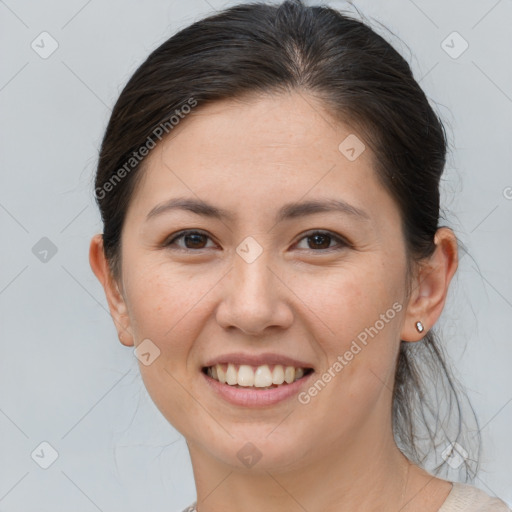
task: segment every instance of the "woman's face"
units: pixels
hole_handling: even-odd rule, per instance
[[[209,460],[244,468],[284,470],[327,457],[335,451],[372,450],[391,434],[391,404],[395,364],[406,307],[406,255],[399,210],[372,170],[372,154],[347,127],[333,120],[310,95],[296,94],[260,97],[248,102],[224,101],[201,107],[173,130],[169,139],[152,150],[147,159],[144,177],[129,206],[122,236],[122,293],[133,341],[141,356],[140,369],[146,388],[163,415],[185,436],[192,452]],[[203,369],[214,362],[234,364],[228,378],[248,384],[256,371],[259,387],[274,375],[279,382],[281,370],[275,363],[314,370],[292,384],[286,382],[268,390],[253,386],[235,387],[215,381]],[[206,202],[209,206],[162,208],[177,197],[192,203]],[[199,233],[176,238],[181,232],[190,230]],[[302,206],[312,201],[326,207]],[[334,201],[342,202],[338,209],[332,208]]]

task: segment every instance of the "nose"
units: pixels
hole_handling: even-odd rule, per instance
[[[223,281],[222,300],[216,312],[216,318],[219,325],[226,329],[232,329],[236,328],[245,333],[251,335],[263,334],[266,329],[275,328],[285,329],[293,323],[293,313],[288,299],[294,294],[286,286],[284,280],[276,269],[271,268],[270,260],[264,251],[256,260],[249,263],[235,253],[232,270],[228,273]]]

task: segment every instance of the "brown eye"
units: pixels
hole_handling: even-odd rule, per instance
[[[310,248],[315,249],[325,249],[329,248],[332,239],[329,235],[323,234],[316,234],[308,237],[308,239],[314,241],[312,242],[314,243],[310,244]]]
[[[306,249],[315,251],[318,250],[325,250],[338,249],[346,247],[350,245],[340,237],[328,232],[319,231],[315,231],[304,236],[301,240],[308,240],[307,247]],[[337,243],[338,247],[330,245],[333,241]]]
[[[341,237],[329,232],[319,231],[314,231],[303,237],[300,241],[307,240],[307,247],[304,249],[316,252],[322,251],[339,250],[351,245]],[[190,230],[179,233],[163,245],[172,249],[176,248],[187,251],[201,250],[207,248],[207,242],[212,239],[204,232]],[[182,240],[182,244],[176,243]]]
[[[177,245],[175,241],[182,240],[185,246],[176,246],[181,249],[188,250],[198,250],[206,248],[205,244],[210,237],[202,232],[194,231],[186,231],[179,234],[168,242],[164,244],[167,247]]]

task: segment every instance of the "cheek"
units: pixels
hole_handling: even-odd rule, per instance
[[[369,256],[353,262],[316,275],[304,273],[294,275],[292,289],[305,305],[304,314],[315,317],[323,323],[330,338],[337,340],[332,348],[340,349],[339,340],[346,342],[356,337],[377,322],[379,330],[388,331],[391,324],[396,324],[396,319],[399,315],[398,307],[393,308],[393,304],[401,301],[403,284],[398,273],[375,257]],[[386,329],[382,329],[381,315],[385,316]]]
[[[188,368],[189,354],[204,322],[201,318],[206,314],[206,301],[201,300],[213,286],[207,277],[192,280],[183,273],[166,271],[160,266],[146,266],[142,272],[132,272],[126,283],[130,319],[137,345],[148,338],[158,348],[159,354],[150,365],[146,365],[139,361],[139,370],[145,386],[154,403],[173,426],[182,432],[190,429],[187,420],[191,413],[191,396],[186,383],[192,372],[197,372],[198,368]]]
[[[165,265],[142,265],[143,270],[139,272],[135,271],[128,276],[125,287],[131,324],[137,342],[147,338],[151,339],[164,354],[174,355],[188,349],[188,346],[195,337],[195,329],[200,328],[201,324],[199,317],[205,314],[208,293],[213,289],[218,280],[218,276],[211,273],[196,274],[193,278],[190,274]]]
[[[326,367],[321,371],[335,374],[328,385],[334,402],[358,403],[361,408],[373,401],[378,395],[383,385],[393,377],[393,370],[399,345],[399,333],[404,306],[401,302],[401,276],[377,259],[368,258],[364,264],[348,266],[331,273],[327,279],[313,279],[308,275],[296,280],[296,285],[311,292],[304,294],[309,317],[314,312],[318,319],[315,323],[321,331],[316,338],[326,356]]]

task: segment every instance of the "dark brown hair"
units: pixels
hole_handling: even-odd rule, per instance
[[[431,255],[435,249],[434,238],[440,219],[440,179],[446,162],[447,140],[443,125],[416,81],[407,62],[389,43],[366,24],[349,15],[324,6],[308,7],[299,0],[288,0],[279,5],[267,5],[263,3],[241,4],[198,21],[178,32],[151,53],[127,83],[115,105],[102,143],[95,183],[96,196],[104,226],[103,238],[105,255],[116,278],[121,274],[121,237],[126,211],[143,170],[144,154],[162,139],[184,112],[223,99],[235,99],[250,94],[274,94],[282,92],[304,92],[320,100],[332,117],[351,127],[372,150],[376,175],[400,208],[410,274],[411,264]],[[393,424],[396,441],[402,451],[415,463],[424,464],[450,442],[458,441],[464,433],[456,381],[445,363],[446,358],[431,329],[420,343],[401,342],[393,394]],[[469,456],[462,467],[476,474],[472,464],[479,461]],[[442,386],[445,390],[446,403],[437,394]],[[446,418],[441,418],[442,404],[447,404]],[[456,431],[449,431],[450,422],[455,421]]]

